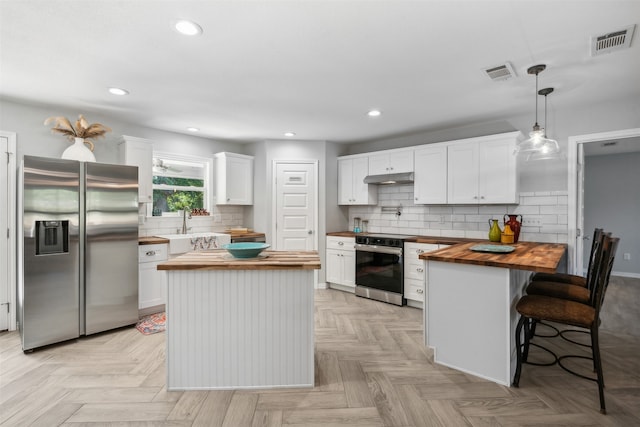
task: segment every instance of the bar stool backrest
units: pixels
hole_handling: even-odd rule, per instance
[[[592,291],[594,287],[597,280],[597,273],[593,271],[599,267],[599,259],[601,256],[601,251],[603,240],[605,234],[601,228],[596,228],[594,231],[589,260],[588,265],[586,280],[586,286],[589,291]]]
[[[596,285],[591,295],[591,304],[595,309],[597,318],[599,316],[600,310],[603,304],[605,295],[608,285],[613,265],[615,260],[615,256],[619,241],[619,238],[607,236],[603,239],[602,250],[602,255],[599,268],[597,270],[597,276]]]

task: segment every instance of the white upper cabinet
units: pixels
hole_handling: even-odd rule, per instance
[[[514,152],[520,132],[509,133],[476,138],[448,144],[447,158],[448,172],[447,176],[448,184],[447,204],[514,204],[519,202],[518,187],[517,162]]]
[[[444,144],[430,144],[414,150],[414,204],[447,204],[447,146]]]
[[[119,163],[138,167],[138,179],[139,183],[138,192],[138,203],[149,203],[153,202],[153,190],[152,186],[153,174],[152,170],[153,164],[153,145],[152,141],[140,138],[123,135],[123,139],[118,146],[118,153]]]
[[[249,205],[253,204],[253,164],[254,158],[251,156],[225,152],[214,154],[215,159],[216,175],[216,204],[221,205]]]
[[[369,155],[369,175],[379,175],[395,173],[413,172],[413,167],[414,163],[413,158],[413,150],[400,150],[398,151],[383,152],[379,154],[373,154]]]
[[[355,157],[351,158],[342,158],[338,159],[338,205],[369,205],[377,203],[377,186],[363,183],[364,179],[369,173],[369,163],[367,157]]]

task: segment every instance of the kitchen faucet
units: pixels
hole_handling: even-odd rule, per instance
[[[192,219],[191,210],[189,207],[184,207],[183,212],[183,220],[181,233],[183,234],[187,234],[187,222],[186,224],[187,216],[187,211],[188,213],[188,219]]]

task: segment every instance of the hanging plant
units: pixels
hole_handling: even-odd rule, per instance
[[[94,143],[88,138],[93,138],[104,137],[105,133],[111,131],[110,128],[99,123],[89,124],[82,114],[80,114],[74,126],[71,123],[66,117],[50,117],[45,120],[44,124],[47,125],[54,122],[54,126],[51,128],[52,133],[59,133],[67,136],[68,141],[74,141],[75,138],[80,138],[84,139],[84,143],[87,144],[92,152],[94,149]]]

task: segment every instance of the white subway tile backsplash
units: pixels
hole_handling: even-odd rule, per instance
[[[540,206],[540,214],[550,214],[561,215],[566,216],[568,212],[568,206],[566,205],[555,205],[553,206]]]
[[[453,207],[451,206],[444,206],[432,205],[434,206],[430,206],[429,213],[434,214],[452,214],[453,212]]]
[[[528,205],[558,205],[558,196],[530,196],[528,197],[521,197],[521,204]]]
[[[479,210],[478,206],[453,206],[453,213],[456,214],[476,214],[480,211]]]
[[[520,205],[413,205],[413,185],[403,185],[401,186],[379,186],[379,199],[384,193],[389,197],[374,207],[349,207],[349,217],[358,216],[364,219],[368,219],[371,232],[406,234],[417,234],[429,236],[442,236],[487,239],[489,227],[488,219],[497,218],[502,228],[504,214],[516,214],[528,219],[535,218],[540,220],[540,226],[523,226],[520,237],[522,241],[556,242],[567,243],[567,227],[568,199],[566,191],[554,191],[520,192]],[[392,206],[403,204],[403,214],[398,220],[393,213],[382,213],[379,206]]]
[[[540,213],[540,206],[536,205],[517,205],[519,206],[511,207],[509,208],[507,213],[514,214],[518,214],[523,215],[530,214],[534,215]]]
[[[449,230],[442,230],[442,234],[440,235],[447,237],[454,237],[463,238],[467,237],[465,233],[468,233],[463,230],[459,230],[451,229]]]
[[[567,234],[568,232],[567,226],[565,225],[552,224],[548,225],[544,224],[541,228],[541,233],[546,233]]]
[[[192,216],[192,218],[187,220],[187,226],[190,232],[210,232],[208,231],[222,232],[227,228],[235,226],[243,226],[244,218],[244,208],[240,206],[215,206],[210,216]],[[139,236],[151,236],[161,234],[175,234],[181,230],[183,221],[182,216],[170,216],[147,217],[142,225],[139,226]]]

